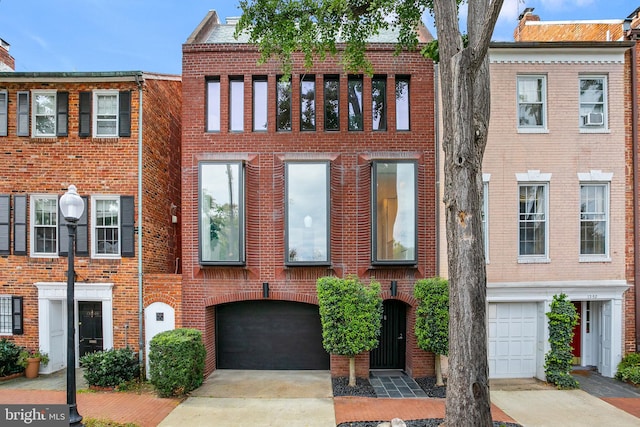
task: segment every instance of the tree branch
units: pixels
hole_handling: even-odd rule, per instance
[[[472,50],[472,56],[473,60],[472,65],[476,69],[485,57],[488,51],[489,44],[498,18],[503,4],[503,0],[492,0],[485,16],[485,21],[482,27],[483,29],[475,45],[470,47],[474,50]]]

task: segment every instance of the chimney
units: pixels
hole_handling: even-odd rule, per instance
[[[9,54],[10,44],[4,40],[0,38],[0,72],[15,71],[15,61],[13,57]]]
[[[514,31],[514,41],[521,41],[521,34],[528,21],[540,21],[540,17],[533,14],[534,8],[530,7],[524,9],[524,10],[519,16],[519,20],[518,25]]]

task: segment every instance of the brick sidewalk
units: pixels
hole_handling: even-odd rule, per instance
[[[160,398],[150,394],[140,394],[128,392],[81,392],[76,395],[78,411],[83,418],[106,419],[123,423],[134,423],[142,427],[155,427],[182,401],[178,399]],[[7,404],[66,404],[66,391],[41,390],[0,389],[0,403]]]

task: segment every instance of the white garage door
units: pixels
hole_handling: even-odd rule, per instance
[[[490,303],[488,317],[489,327],[489,373],[491,378],[530,378],[535,376],[536,366],[536,348],[537,314],[536,303]]]

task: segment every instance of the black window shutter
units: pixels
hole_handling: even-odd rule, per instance
[[[68,136],[68,104],[69,92],[57,92],[57,136]]]
[[[131,137],[131,91],[119,91],[119,137]]]
[[[27,195],[14,195],[14,249],[13,251],[14,255],[27,255]]]
[[[121,196],[120,200],[121,206],[121,232],[122,236],[121,247],[121,257],[135,257],[135,215],[134,196]]]
[[[88,256],[88,208],[88,196],[82,196],[84,206],[84,210],[76,225],[75,255],[82,256]],[[68,251],[69,239],[67,223],[68,224],[61,211],[59,208],[59,224],[58,229],[59,243],[58,254],[61,256],[68,256]]]
[[[10,254],[10,195],[0,195],[0,254]]]
[[[17,296],[12,296],[12,333],[15,335],[20,335],[24,334],[23,321],[23,297]]]
[[[29,136],[29,92],[18,92],[17,95],[18,100],[17,107],[17,123],[16,132],[17,136]]]
[[[79,92],[79,128],[78,135],[81,137],[89,137],[91,134],[91,108],[92,96],[91,92]]]

